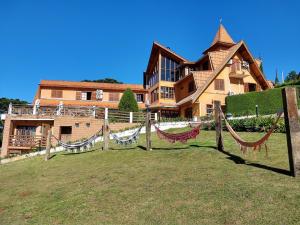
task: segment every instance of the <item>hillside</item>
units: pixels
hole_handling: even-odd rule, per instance
[[[1,224],[297,224],[300,220],[299,208],[300,202],[300,181],[286,175],[288,166],[284,134],[274,134],[269,141],[269,158],[265,158],[264,151],[257,153],[257,161],[252,153],[244,157],[227,133],[225,133],[225,147],[231,152],[226,154],[219,152],[214,148],[215,132],[202,130],[198,140],[193,140],[185,144],[170,144],[157,139],[153,133],[153,151],[149,152],[143,151],[143,135],[139,147],[130,147],[124,149],[114,145],[112,150],[105,152],[99,150],[99,146],[92,152],[77,154],[60,153],[47,162],[41,157],[25,160],[0,166],[0,212]],[[248,139],[255,139],[263,134],[246,134],[242,135]]]

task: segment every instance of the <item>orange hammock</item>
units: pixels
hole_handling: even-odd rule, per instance
[[[266,143],[265,143],[273,132],[276,127],[276,125],[278,122],[283,112],[281,112],[278,116],[276,120],[273,124],[271,128],[262,138],[257,141],[253,142],[248,142],[244,140],[235,132],[226,119],[223,113],[221,113],[223,118],[225,122],[225,124],[228,130],[231,135],[240,146],[242,152],[245,153],[247,150],[247,148],[253,148],[254,151],[258,149],[259,151],[264,143],[266,151],[266,155],[268,150]]]
[[[196,127],[189,131],[180,133],[172,134],[174,133],[168,133],[161,130],[156,126],[154,126],[157,132],[158,137],[161,139],[167,140],[168,142],[173,143],[177,141],[182,142],[180,143],[185,143],[190,139],[194,139],[199,135],[200,131],[200,125]]]

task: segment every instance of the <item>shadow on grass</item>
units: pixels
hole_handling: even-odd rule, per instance
[[[103,150],[100,148],[96,148],[98,149],[86,150],[88,151],[74,152],[66,152],[61,155],[67,156],[74,155],[75,155],[88,153],[93,152],[97,150]]]
[[[187,150],[191,148],[207,148],[218,149],[214,146],[201,145],[193,144],[188,145],[190,146],[180,147],[170,147],[172,146],[168,147],[152,147],[152,150],[164,150],[168,151],[173,150]],[[138,146],[137,147],[143,150],[146,150],[146,147],[140,145]]]
[[[260,164],[258,163],[254,163],[248,162],[239,156],[233,154],[226,151],[222,151],[220,150],[218,151],[228,156],[230,156],[226,158],[232,161],[237,164],[240,164],[249,166],[258,168],[267,170],[278,173],[289,176],[291,176],[291,172],[287,170],[273,167],[265,165]]]

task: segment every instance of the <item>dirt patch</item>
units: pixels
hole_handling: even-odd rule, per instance
[[[24,198],[25,197],[30,196],[32,193],[29,191],[26,191],[19,193],[19,196]]]

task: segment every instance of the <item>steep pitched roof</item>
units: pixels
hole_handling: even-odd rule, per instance
[[[230,49],[226,50],[221,50],[217,51],[209,52],[208,53],[213,69],[217,69],[222,63],[228,54],[229,54],[230,50]]]
[[[190,61],[179,55],[170,49],[171,48],[166,47],[161,44],[157,42],[153,42],[153,43],[149,59],[146,71],[147,72],[149,71],[153,61],[154,61],[157,54],[159,50],[160,50],[166,54],[168,54],[179,61],[184,62],[190,62]]]
[[[211,45],[212,46],[217,43],[219,42],[224,43],[235,44],[235,43],[231,37],[228,33],[224,26],[221,23],[217,32]]]
[[[193,71],[192,73],[197,89],[202,88],[205,83],[209,78],[210,77],[212,76],[213,72],[214,71]]]
[[[250,66],[251,66],[251,68],[255,70],[258,75],[257,78],[264,86],[266,88],[270,88],[269,84],[264,77],[255,60],[248,49],[246,45],[243,41],[240,41],[240,42],[230,48],[226,56],[220,64],[218,60],[217,61],[219,66],[216,68],[214,70],[211,74],[212,75],[206,74],[207,78],[206,80],[202,79],[198,89],[198,87],[197,86],[197,91],[192,94],[192,95],[188,96],[177,103],[177,105],[181,105],[190,101],[195,102],[198,98],[207,88],[213,81],[218,75],[221,71],[226,65],[227,63],[241,47],[244,47],[244,52],[247,53],[252,62]],[[201,73],[199,73],[199,76],[201,76]]]

